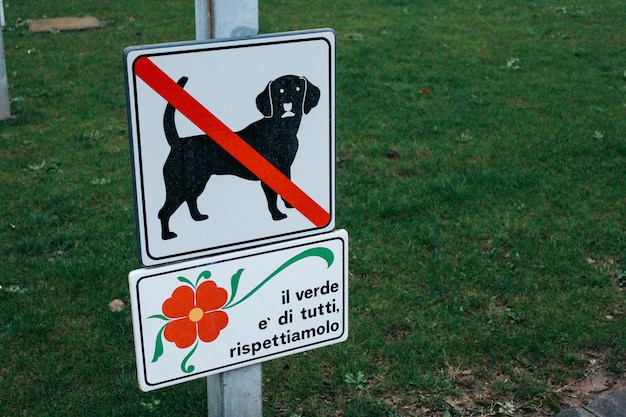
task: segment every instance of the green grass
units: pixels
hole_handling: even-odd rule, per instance
[[[346,343],[264,363],[265,416],[471,416],[515,410],[516,415],[554,415],[560,408],[560,388],[585,374],[589,352],[600,356],[607,371],[622,375],[626,366],[626,194],[623,187],[626,176],[626,28],[626,11],[619,2],[591,1],[570,4],[544,0],[528,3],[499,0],[483,4],[459,1],[274,1],[260,1],[260,31],[266,33],[322,27],[335,28],[337,39],[337,225],[350,232],[350,339]],[[116,297],[128,302],[127,273],[137,267],[122,55],[125,46],[194,39],[193,1],[103,2],[84,0],[30,4],[5,1],[7,27],[4,37],[13,119],[0,125],[0,416],[197,416],[206,414],[205,383],[199,380],[144,394],[137,389],[130,310],[111,314],[106,304]],[[94,14],[107,25],[100,31],[30,34],[25,25],[26,19]]]

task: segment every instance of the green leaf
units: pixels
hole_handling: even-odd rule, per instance
[[[196,287],[191,281],[184,277],[180,276],[177,279],[181,282],[185,283],[191,286],[191,287],[195,289]]]
[[[224,309],[229,307],[231,303],[234,299],[236,295],[242,272],[243,273],[244,269],[240,269],[232,276],[231,281],[231,297],[223,308]]]
[[[160,330],[157,336],[155,345],[155,349],[154,354],[152,359],[152,363],[154,363],[163,355],[164,351],[162,339],[162,335],[165,328],[167,324],[166,323]]]
[[[157,314],[158,315],[154,315],[147,317],[150,318],[155,318],[168,321],[170,320],[169,318],[163,315]]]

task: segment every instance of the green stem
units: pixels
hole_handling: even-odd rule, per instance
[[[189,365],[187,368],[187,365],[186,365],[188,361],[194,353],[197,348],[198,344],[197,340],[196,343],[191,351],[183,360],[181,364],[181,370],[186,373],[190,373],[194,371],[195,367],[194,365]]]
[[[231,304],[235,296],[236,287],[233,288],[233,293],[228,303],[221,309],[225,309],[233,307],[241,303],[250,297],[271,279],[291,265],[305,258],[315,256],[322,258],[327,262],[327,267],[330,267],[334,261],[334,254],[330,249],[322,247],[308,249],[293,257],[284,263],[245,296],[235,303]],[[239,276],[243,270],[239,270],[237,274],[237,284]]]

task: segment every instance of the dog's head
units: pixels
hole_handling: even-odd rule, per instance
[[[256,101],[257,107],[262,114],[268,118],[288,118],[297,116],[300,117],[304,114],[308,114],[312,108],[316,106],[320,97],[320,92],[319,88],[309,82],[306,78],[292,75],[285,75],[275,80],[271,81],[261,93],[257,96]]]

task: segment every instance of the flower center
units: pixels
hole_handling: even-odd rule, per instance
[[[203,310],[200,308],[196,307],[191,310],[188,315],[189,320],[190,320],[195,323],[201,320],[204,314]]]

